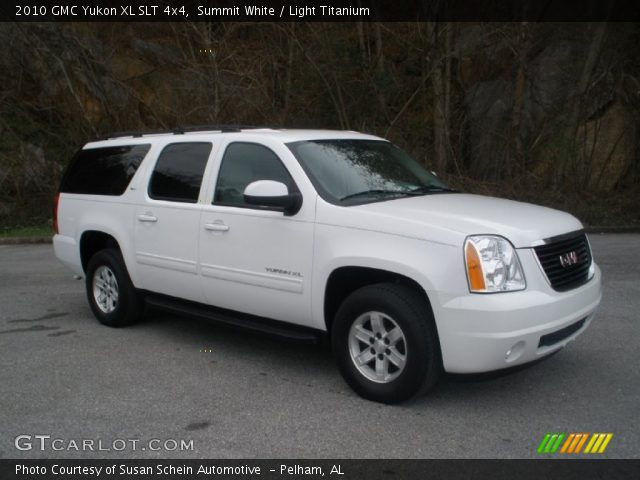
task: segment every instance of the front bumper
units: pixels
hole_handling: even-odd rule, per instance
[[[559,350],[587,329],[601,300],[601,273],[596,264],[594,277],[586,284],[567,292],[556,292],[542,282],[533,282],[525,291],[482,295],[472,294],[451,298],[441,298],[436,316],[445,372],[455,373],[476,373],[501,369],[533,361]]]

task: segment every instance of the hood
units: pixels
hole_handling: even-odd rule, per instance
[[[475,234],[495,234],[508,238],[516,248],[530,247],[537,241],[584,228],[578,219],[567,213],[549,208],[526,203],[478,195],[458,193],[444,193],[421,196],[407,197],[345,208],[341,210],[351,210],[354,215],[349,221],[357,224],[368,223],[373,219],[380,228],[365,227],[396,234],[407,235],[442,242],[445,238],[452,243],[460,243],[460,238]],[[364,229],[364,225],[354,225]]]

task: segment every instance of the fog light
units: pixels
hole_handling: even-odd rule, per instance
[[[520,341],[515,344],[506,352],[505,359],[506,363],[510,363],[520,358],[524,351],[526,345],[524,341]]]

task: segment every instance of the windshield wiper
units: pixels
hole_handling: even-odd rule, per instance
[[[396,196],[407,196],[422,195],[427,193],[446,192],[456,192],[456,190],[447,187],[435,186],[423,186],[407,190],[394,190],[374,189],[366,190],[347,195],[339,199],[342,201],[353,198],[365,196],[385,195]]]
[[[412,194],[411,191],[397,190],[372,189],[371,189],[347,195],[340,198],[340,201],[342,201],[353,198],[364,196],[387,195],[399,196],[410,195]]]
[[[442,186],[421,186],[410,190],[408,193],[413,194],[419,194],[437,192],[457,192],[457,190]]]

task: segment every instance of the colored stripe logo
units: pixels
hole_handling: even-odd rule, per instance
[[[566,454],[577,454],[581,453],[590,454],[599,454],[604,453],[613,436],[613,433],[568,433],[547,433],[543,438],[537,449],[538,454],[553,454],[557,453]]]

